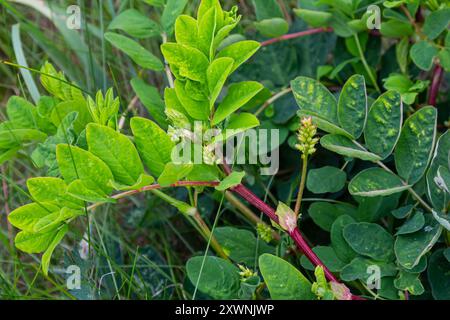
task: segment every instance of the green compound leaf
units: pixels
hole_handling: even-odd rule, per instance
[[[380,168],[370,168],[360,172],[353,178],[349,184],[348,189],[350,193],[355,196],[373,197],[378,196],[385,196],[403,191],[409,188],[409,185],[404,185],[401,179],[395,175]]]
[[[401,270],[398,276],[394,281],[394,284],[397,289],[402,290],[407,290],[410,294],[415,295],[422,295],[425,290],[419,278],[420,274],[418,273],[412,273],[402,270]]]
[[[219,243],[230,258],[237,263],[242,263],[252,268],[258,260],[259,256],[264,253],[274,253],[274,248],[268,245],[263,241],[258,241],[252,232],[245,230],[232,227],[221,227],[214,230],[214,235]]]
[[[29,253],[39,253],[45,251],[49,246],[55,237],[58,231],[56,230],[50,230],[52,231],[41,233],[33,233],[35,232],[22,231],[17,234],[15,238],[15,244],[18,249],[24,252]]]
[[[150,120],[139,117],[133,117],[130,122],[131,129],[133,133],[136,146],[144,163],[152,174],[158,176],[163,172],[165,165],[171,161],[171,154],[172,150],[175,145],[168,135],[158,126]]]
[[[236,186],[240,184],[242,180],[245,175],[245,171],[240,172],[236,171],[234,171],[224,179],[221,181],[219,185],[214,188],[219,191],[224,191],[228,189]]]
[[[450,22],[450,8],[442,8],[432,12],[426,17],[425,22],[423,26],[423,31],[426,36],[431,40],[435,39],[445,30],[446,30]]]
[[[187,15],[180,15],[175,22],[175,38],[177,43],[193,47],[197,47],[198,35],[197,20]]]
[[[80,179],[88,189],[99,191],[106,195],[111,193],[112,189],[109,185],[109,181],[113,179],[113,176],[108,166],[99,158],[90,152],[77,147],[64,144],[58,144],[56,150],[56,156],[59,168],[62,175],[67,183]]]
[[[254,25],[255,27],[263,36],[271,38],[277,37],[281,36],[285,34],[289,31],[289,25],[288,23],[285,19],[277,17],[276,18],[266,19],[259,21],[255,22]]]
[[[328,12],[316,10],[300,9],[299,7],[298,9],[294,9],[294,13],[300,18],[306,22],[309,25],[313,27],[323,27],[328,25],[332,17],[332,14]]]
[[[236,133],[241,132],[246,130],[260,125],[258,118],[254,115],[250,113],[242,112],[243,113],[236,114],[232,114],[229,119],[229,121],[226,127],[227,130],[232,130]]]
[[[344,228],[349,225],[355,223],[355,219],[348,215],[345,214],[338,217],[334,222],[331,227],[330,235],[332,247],[333,247],[339,259],[347,263],[357,256],[357,253],[352,249],[344,238],[343,231]]]
[[[208,58],[199,50],[195,48],[188,46],[180,44],[174,43],[166,43],[161,46],[162,52],[169,64],[177,70],[180,76],[194,81],[205,82],[206,73],[209,63]]]
[[[193,118],[197,120],[208,120],[210,113],[210,106],[208,100],[196,100],[189,96],[189,91],[185,87],[186,83],[183,82],[177,79],[175,82],[175,90],[177,98],[186,112]],[[169,90],[165,92],[170,92]]]
[[[167,129],[168,125],[166,119],[167,117],[164,112],[165,106],[163,101],[157,88],[146,83],[143,79],[137,78],[133,78],[130,83],[134,91],[142,103],[149,113],[162,128]]]
[[[333,248],[328,246],[317,246],[312,249],[313,251],[331,272],[340,272],[345,265],[345,263],[338,258]],[[301,264],[305,269],[310,270],[315,270],[315,268],[305,255],[302,255],[300,260]]]
[[[444,256],[445,250],[443,249],[439,249],[433,253],[429,261],[429,267],[427,271],[428,279],[431,286],[432,293],[433,297],[437,300],[450,300],[450,280],[449,265],[450,261],[446,259],[445,254]]]
[[[450,194],[447,193],[440,187],[435,183],[435,179],[438,174],[438,170],[440,166],[449,167],[449,159],[448,150],[450,150],[450,131],[448,130],[438,139],[432,160],[426,176],[427,184],[427,191],[428,197],[432,203],[433,207],[436,211],[443,211],[447,208],[448,202],[450,199]]]
[[[43,202],[41,203],[30,203],[16,209],[9,214],[8,219],[11,224],[15,227],[25,231],[32,232],[34,231],[34,227],[38,221],[42,218],[51,214],[55,212],[59,212],[60,208],[54,204],[50,203]]]
[[[264,254],[259,257],[259,265],[261,273],[268,288],[270,295],[273,300],[311,300],[315,299],[315,295],[311,291],[311,284],[302,273],[289,263],[281,258],[270,254]]]
[[[391,234],[387,232],[384,228],[377,224],[363,222],[361,223],[350,224],[343,228],[343,235],[348,244],[352,247],[353,250],[360,254],[374,259],[380,261],[391,261],[394,257],[394,239]]]
[[[421,41],[417,42],[412,46],[410,50],[410,54],[411,58],[416,65],[421,69],[426,71],[430,70],[433,64],[433,59],[438,53],[438,49],[431,43],[422,39]]]
[[[155,56],[147,50],[137,42],[125,36],[111,32],[107,32],[104,36],[106,40],[112,44],[115,47],[122,51],[130,57],[135,63],[144,68],[157,71],[161,71],[164,67],[162,62]]]
[[[335,98],[327,88],[319,82],[313,79],[305,77],[298,77],[291,81],[291,85],[295,99],[302,113],[320,118],[335,125],[338,125],[337,112],[337,102]]]
[[[356,208],[350,204],[342,203],[334,204],[327,202],[313,202],[308,209],[308,213],[316,225],[317,225],[324,230],[330,232],[332,226],[335,220],[341,216],[346,214],[351,216],[355,216],[357,212]]]
[[[78,179],[70,183],[67,190],[68,194],[80,200],[96,203],[101,202],[106,202],[115,203],[115,199],[109,198],[108,194],[104,193],[101,189],[95,189],[89,188],[85,180]],[[110,183],[107,185],[110,186]]]
[[[112,20],[108,27],[108,29],[112,30],[116,29],[124,31],[133,37],[138,38],[146,38],[158,36],[161,34],[161,29],[157,23],[150,19],[138,11],[134,9],[129,9],[122,12]]]
[[[396,275],[398,271],[397,267],[394,263],[390,262],[383,262],[361,257],[357,256],[359,257],[354,258],[351,262],[343,267],[340,276],[342,280],[347,281],[361,280],[366,281],[372,274],[369,270],[374,270],[374,268],[379,268],[380,272],[380,277],[392,276]]]
[[[396,235],[399,235],[412,233],[421,230],[425,223],[425,218],[422,212],[418,211],[416,211],[412,216],[412,217],[405,222],[402,226],[397,229]]]
[[[6,111],[9,121],[13,124],[15,128],[22,128],[37,129],[36,116],[36,108],[29,102],[23,98],[18,96],[13,96],[8,99],[6,107]]]
[[[68,225],[65,225],[58,231],[46,250],[45,251],[42,257],[42,269],[45,275],[48,275],[48,271],[52,254],[56,247],[61,241],[64,237],[68,231]]]
[[[366,123],[367,113],[367,97],[364,76],[360,75],[355,75],[347,80],[340,94],[338,104],[338,118],[340,126],[349,133],[356,139],[362,134]]]
[[[50,202],[56,204],[61,207],[66,206],[75,209],[79,208],[84,206],[84,203],[78,199],[76,199],[67,194],[67,186],[63,179],[51,177],[37,177],[35,178],[31,178],[27,180],[27,186],[31,196],[37,202]]]
[[[193,164],[175,164],[171,162],[170,162],[165,165],[165,166],[163,171],[159,177],[158,182],[162,187],[166,187],[182,179],[188,175],[192,170],[193,168]]]
[[[98,157],[107,164],[114,176],[114,180],[122,184],[131,185],[135,184],[141,174],[145,172],[137,150],[129,138],[122,134],[108,127],[91,123],[87,127],[86,132],[86,136],[89,147],[89,151]]]
[[[219,105],[215,113],[212,121],[212,125],[216,125],[222,121],[231,114],[247,103],[249,101],[259,92],[263,89],[263,85],[257,82],[253,81],[248,81],[231,84],[228,90],[228,93],[223,100]]]
[[[425,173],[431,158],[436,134],[437,110],[433,107],[430,106],[422,108],[407,119],[404,124],[394,153],[396,168],[399,175],[409,184],[413,184],[420,180]]]
[[[208,67],[207,72],[207,78],[208,86],[210,94],[211,108],[214,104],[220,93],[224,85],[226,80],[231,72],[234,62],[231,58],[224,57],[220,58],[214,60]]]
[[[239,269],[228,261],[214,256],[206,256],[204,264],[203,265],[204,256],[198,256],[189,259],[186,266],[187,275],[192,284],[198,288],[202,292],[210,296],[214,299],[237,299],[240,284],[239,277]]]
[[[167,0],[161,17],[161,23],[164,29],[169,36],[173,33],[173,27],[175,22],[177,18],[184,10],[188,2],[188,0]]]
[[[370,151],[378,155],[383,159],[384,159],[391,154],[399,138],[403,114],[403,108],[400,94],[395,91],[388,91],[380,96],[372,105],[369,111],[366,127],[364,133],[365,141]]]
[[[32,129],[12,129],[2,128],[0,131],[0,149],[8,149],[16,146],[21,144],[25,142],[33,141],[40,142],[44,141],[47,137],[45,133],[38,130]]]
[[[413,233],[403,235],[399,235],[396,239],[394,248],[398,263],[406,269],[411,269],[419,264],[420,260],[433,246],[438,240],[442,230],[441,226],[429,215],[425,215],[425,224],[421,230]]]
[[[347,176],[345,172],[335,167],[327,166],[317,169],[312,169],[308,172],[307,181],[306,185],[308,190],[316,194],[321,193],[325,193],[329,192],[332,193],[337,192],[344,188]]]
[[[252,56],[253,56],[260,47],[260,43],[255,41],[249,40],[241,41],[232,44],[219,51],[216,57],[219,58],[225,57],[232,58],[234,62],[231,72],[235,71],[238,67],[246,61]]]
[[[329,150],[344,156],[348,157],[357,158],[362,160],[371,161],[375,162],[381,160],[381,157],[373,153],[367,151],[363,149],[356,145],[353,141],[346,137],[341,135],[333,134],[329,134],[324,136],[320,140],[320,144],[325,148]]]

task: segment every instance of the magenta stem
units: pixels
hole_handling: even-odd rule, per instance
[[[274,38],[261,42],[261,46],[265,46],[278,42],[310,35],[325,32],[331,32],[333,28],[314,28],[316,29],[311,29],[299,32],[288,34],[275,38]]]
[[[438,64],[437,63],[433,71],[432,82],[430,89],[428,101],[428,104],[431,105],[435,106],[437,101],[437,97],[439,92],[440,85],[443,77],[443,68]]]

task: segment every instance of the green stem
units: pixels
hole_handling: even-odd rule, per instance
[[[366,60],[360,43],[359,38],[357,34],[354,35],[355,42],[357,46],[360,57],[360,58],[373,85],[379,94],[381,91],[371,70]]]
[[[294,211],[297,216],[299,212],[302,200],[306,179],[307,169],[307,165],[308,159],[307,155],[303,155],[302,157],[303,161],[302,165],[301,182],[300,180],[299,190],[297,196],[295,207]]]

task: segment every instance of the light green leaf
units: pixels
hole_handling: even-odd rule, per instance
[[[242,180],[245,175],[245,171],[240,172],[236,171],[234,171],[224,179],[221,181],[219,185],[214,188],[219,191],[224,191],[228,189],[236,186],[240,184]]]
[[[443,8],[432,12],[426,17],[425,22],[423,26],[423,31],[426,36],[431,40],[436,39],[443,31],[447,29],[450,22],[450,8]]]
[[[42,218],[55,212],[59,212],[60,208],[54,204],[45,202],[39,203],[33,203],[27,204],[16,209],[10,213],[8,217],[8,221],[15,227],[28,232],[33,232],[35,224]]]
[[[399,38],[412,35],[414,32],[414,30],[412,26],[409,22],[400,21],[391,19],[391,20],[386,21],[381,23],[380,33],[384,36],[390,38]]]
[[[79,208],[84,206],[83,202],[76,199],[67,194],[67,186],[65,182],[60,178],[48,177],[38,177],[34,178],[27,179],[27,186],[31,196],[36,202],[51,202],[60,206],[61,207],[66,206],[74,209]]]
[[[208,58],[198,49],[185,45],[174,43],[165,43],[160,47],[165,58],[171,66],[173,68],[175,68],[180,76],[194,81],[205,82],[206,78],[206,73],[209,63]]]
[[[411,47],[410,54],[411,58],[416,65],[421,69],[427,71],[431,69],[433,63],[433,59],[438,53],[438,49],[432,44],[424,40],[420,40],[422,41],[417,42]]]
[[[366,126],[364,133],[365,141],[370,151],[378,155],[383,159],[384,159],[391,154],[399,138],[403,115],[403,107],[400,94],[395,91],[388,91],[380,96],[372,105],[369,111]]]
[[[328,12],[324,11],[315,10],[311,10],[305,9],[297,8],[293,10],[295,11],[294,12],[297,16],[303,20],[309,25],[313,27],[322,27],[327,26],[332,17],[332,14]]]
[[[417,265],[422,257],[424,255],[429,251],[438,240],[442,230],[441,226],[429,215],[425,215],[425,224],[423,228],[416,232],[397,236],[395,243],[395,253],[399,264],[406,269],[411,269]]]
[[[216,57],[219,58],[226,57],[233,58],[234,62],[231,72],[235,71],[238,67],[246,61],[252,56],[253,56],[260,47],[260,45],[258,42],[250,40],[246,40],[244,41],[240,41],[232,44],[219,51]]]
[[[71,122],[66,119],[69,114],[76,112],[77,115],[73,126],[74,131],[78,134],[85,129],[87,124],[93,121],[89,111],[85,100],[67,100],[57,104],[53,109],[50,117],[52,122],[56,127],[60,127],[62,123],[65,124],[65,120]],[[68,126],[67,128],[61,127],[60,131],[68,130]],[[67,131],[65,134],[63,132],[63,138],[67,135]],[[65,138],[64,142],[68,143]]]
[[[23,98],[18,96],[11,96],[8,100],[6,107],[6,111],[9,121],[14,124],[14,128],[21,128],[38,129],[37,126],[35,114],[36,114],[36,108],[29,102]]]
[[[228,261],[214,256],[206,256],[203,264],[203,256],[198,256],[189,259],[186,265],[186,269],[187,275],[192,284],[202,292],[210,296],[214,299],[236,299],[239,288],[239,269]]]
[[[223,100],[219,105],[215,113],[212,121],[212,125],[216,125],[222,121],[231,114],[237,110],[244,105],[259,92],[263,89],[262,84],[252,81],[246,81],[232,84],[229,88],[227,94]]]
[[[14,147],[10,149],[5,151],[6,150],[0,150],[0,165],[1,165],[7,161],[15,157],[17,153],[20,149],[20,147]]]
[[[133,185],[144,171],[144,169],[137,150],[129,138],[108,127],[95,124],[92,123],[87,126],[86,132],[86,136],[89,147],[89,151],[98,157],[106,163],[114,176],[114,180],[120,183],[128,185]]]
[[[208,120],[210,113],[210,105],[209,101],[205,100],[200,101],[194,99],[189,96],[189,91],[185,87],[186,83],[181,81],[177,79],[175,82],[175,89],[176,95],[182,106],[187,113],[193,118],[197,120]]]
[[[308,173],[306,185],[308,190],[314,193],[325,193],[329,192],[332,193],[340,191],[345,185],[346,179],[347,177],[345,172],[335,167],[329,166],[325,166],[318,169],[311,169]]]
[[[341,135],[333,134],[329,134],[324,136],[320,139],[320,144],[325,148],[332,151],[344,156],[349,157],[356,158],[368,161],[371,161],[375,162],[381,160],[379,156],[373,153],[364,150],[357,146],[353,141],[346,137]]]
[[[362,222],[358,223],[350,224],[344,227],[343,232],[344,238],[354,251],[355,251],[359,254],[381,261],[389,261],[394,258],[394,252],[393,248],[394,244],[394,237],[378,224]]]
[[[270,18],[275,17],[283,17],[283,14],[281,10],[280,6],[276,0],[252,0],[252,2],[255,8],[255,12],[257,20],[261,20]]]
[[[288,262],[276,256],[269,254],[262,254],[259,258],[260,271],[269,290],[270,295],[273,300],[313,300],[315,297],[311,290],[311,284],[304,275]]]
[[[225,57],[219,58],[214,60],[208,67],[207,72],[207,79],[210,95],[210,103],[212,108],[220,93],[227,78],[231,72],[234,61],[233,59]]]
[[[152,20],[148,18],[138,11],[134,9],[127,9],[114,18],[110,24],[109,23],[108,29],[112,30],[117,29],[124,31],[133,37],[138,38],[146,38],[158,36],[162,33],[158,24]]]
[[[213,57],[214,53],[214,46],[213,48],[214,40],[214,36],[216,32],[217,28],[216,21],[216,8],[212,7],[207,11],[205,13],[198,21],[198,46],[203,53],[210,59]]]
[[[399,177],[380,168],[369,168],[358,173],[350,182],[348,188],[349,192],[354,196],[374,197],[377,196],[385,196],[406,190],[411,186],[407,185],[404,185]]]
[[[362,134],[366,123],[367,113],[367,97],[364,77],[360,75],[355,75],[347,80],[340,94],[338,104],[338,118],[340,126],[349,133],[356,139]]]
[[[55,248],[61,241],[64,237],[68,231],[68,225],[64,225],[56,234],[54,238],[51,242],[48,247],[45,251],[42,257],[42,269],[45,275],[48,275],[48,271],[51,257]]]
[[[396,48],[396,54],[397,62],[400,68],[401,72],[405,74],[407,72],[408,62],[409,42],[409,37],[403,37],[402,40],[397,43]]]
[[[435,183],[435,179],[438,174],[438,170],[440,166],[449,167],[450,134],[449,129],[438,139],[432,160],[426,176],[427,184],[427,191],[428,197],[432,204],[434,209],[438,211],[444,211],[447,207],[450,199],[450,195],[447,193]]]
[[[58,144],[56,150],[56,156],[60,172],[68,184],[78,179],[81,179],[87,188],[100,192],[107,195],[113,190],[108,184],[113,177],[110,169],[102,160],[90,152],[77,147],[64,144]]]
[[[413,184],[420,180],[425,173],[431,158],[436,135],[437,110],[433,107],[429,106],[420,109],[408,118],[405,122],[394,153],[397,172],[408,184]]]
[[[100,202],[104,202],[115,203],[116,201],[108,196],[108,194],[104,193],[102,190],[89,188],[89,184],[85,180],[77,179],[69,184],[67,191],[70,195],[78,199],[88,202],[96,203]],[[110,187],[110,184],[107,185]]]
[[[144,68],[157,71],[161,71],[164,67],[162,62],[155,56],[147,50],[137,42],[125,36],[111,32],[107,32],[104,36],[106,40],[112,44],[115,47],[122,51],[130,57],[135,63]]]
[[[114,181],[110,181],[110,184],[115,190],[122,191],[137,190],[142,188],[143,187],[151,185],[155,180],[153,177],[145,174],[141,174],[136,183],[130,186],[121,184]]]
[[[265,19],[254,23],[255,27],[263,36],[271,38],[279,37],[285,34],[289,31],[289,26],[288,22],[284,19],[283,18],[275,17],[276,18]]]
[[[162,187],[166,187],[182,179],[188,175],[191,171],[193,169],[193,165],[191,164],[175,164],[172,162],[168,162],[165,166],[163,171],[159,177],[158,182]]]
[[[144,163],[152,174],[159,176],[163,171],[165,165],[171,161],[171,154],[174,144],[168,135],[159,127],[153,122],[147,119],[138,117],[133,117],[130,122],[130,124],[138,151],[142,158]]]
[[[167,34],[171,35],[173,32],[173,27],[175,22],[177,18],[184,10],[188,2],[188,0],[167,0],[161,18],[161,23],[163,27]]]
[[[229,121],[226,127],[226,130],[230,130],[243,131],[260,125],[260,123],[257,117],[253,114],[244,112],[245,113],[233,114],[230,116]]]
[[[17,234],[15,238],[15,244],[18,249],[24,252],[29,253],[39,253],[45,251],[49,246],[57,234],[57,230],[53,230],[43,233],[37,233],[25,231],[22,231]]]
[[[156,88],[148,84],[143,80],[139,78],[133,78],[130,83],[134,91],[142,103],[149,113],[162,128],[167,129],[168,125],[167,124],[166,116],[164,112],[165,106],[160,94]]]
[[[16,146],[24,142],[35,141],[39,142],[45,140],[47,136],[46,134],[40,131],[33,129],[10,129],[4,128],[0,130],[0,149],[8,149]]]
[[[60,211],[58,211],[45,216],[38,220],[36,224],[34,225],[33,232],[38,233],[42,233],[47,232],[60,226],[62,222],[72,218],[84,215],[84,210],[79,210],[81,209],[76,210],[63,207]]]
[[[258,257],[264,253],[274,253],[274,248],[268,245],[263,241],[258,241],[252,232],[245,230],[232,227],[222,227],[214,229],[214,235],[219,243],[230,258],[237,263],[242,263],[250,267],[254,267]]]
[[[176,19],[175,24],[175,36],[176,42],[180,44],[185,45],[192,47],[197,47],[198,37],[198,33],[197,20],[190,16],[186,15],[181,15]]]

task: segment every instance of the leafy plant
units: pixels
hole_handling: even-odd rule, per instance
[[[384,1],[380,10],[380,30],[367,30],[376,20],[369,1],[299,1],[292,14],[283,0],[253,0],[247,17],[238,14],[238,7],[227,1],[201,0],[197,9],[186,0],[145,1],[131,8],[126,5],[110,12],[110,23],[96,33],[120,58],[126,59],[118,82],[113,67],[109,66],[113,84],[103,81],[103,90],[93,91],[92,86],[75,80],[77,72],[68,68],[70,76],[46,61],[39,71],[10,62],[4,64],[40,74],[41,85],[49,94],[41,96],[28,76],[26,85],[36,103],[11,95],[6,104],[6,119],[0,125],[0,165],[29,159],[34,166],[19,202],[8,216],[9,224],[20,230],[15,236],[15,247],[29,254],[42,253],[40,268],[46,277],[56,276],[50,262],[60,243],[76,248],[75,240],[84,245],[77,259],[86,262],[101,258],[99,274],[111,274],[112,297],[134,297],[130,291],[146,292],[149,283],[169,297],[219,299],[299,299],[310,300],[409,299],[418,296],[448,299],[450,219],[450,135],[448,131],[446,97],[439,95],[445,72],[449,71],[448,46],[449,3],[433,1]],[[281,170],[270,178],[259,173],[264,164],[236,165],[213,150],[249,130],[277,129],[281,140],[268,146],[270,151],[281,150]],[[113,232],[98,228],[97,216],[110,207],[125,213]],[[175,284],[161,290],[158,276],[145,274],[139,265],[150,256],[156,261],[149,268]],[[132,234],[133,244],[120,243],[113,249],[103,240],[121,230]],[[155,234],[150,243],[164,252],[164,257],[152,248],[132,248],[143,240],[134,236],[141,227],[144,234]],[[127,248],[129,257],[118,258],[107,255]],[[186,265],[166,272],[157,265]],[[14,17],[19,17],[10,4],[3,4]],[[166,241],[166,224],[175,237]],[[121,267],[127,260],[132,266],[131,272]],[[123,200],[132,197],[134,210]],[[146,110],[135,111],[138,100]],[[252,154],[252,146],[244,145],[246,154]],[[183,237],[192,237],[195,248]],[[191,251],[179,250],[179,242]],[[11,183],[2,172],[2,181]],[[204,241],[197,245],[196,234]],[[230,219],[228,212],[239,213]]]

